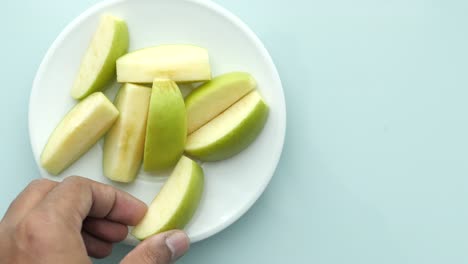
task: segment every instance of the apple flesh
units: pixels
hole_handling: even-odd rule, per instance
[[[208,51],[203,48],[191,45],[162,45],[154,47],[142,49],[128,54],[118,59],[117,64],[117,78],[118,82],[144,83],[151,83],[155,78],[170,79],[176,82],[194,82],[211,80],[211,69],[209,59]]]
[[[155,198],[149,206],[146,214],[139,224],[132,230],[132,235],[138,239],[143,240],[153,235],[166,231],[176,229],[183,229],[189,222],[193,216],[198,206],[201,199],[204,186],[204,176],[202,168],[195,162],[183,155],[177,164],[173,172]]]
[[[129,44],[129,35],[127,26],[125,22],[119,18],[109,15],[104,15],[101,19],[100,23],[82,60],[78,74],[74,82],[71,93],[73,98],[78,99],[82,99],[92,93],[103,89],[110,80],[115,76],[116,66],[116,60],[127,52]]]
[[[103,159],[104,175],[114,181],[127,183],[133,181],[137,174],[143,159],[143,155],[147,120],[151,91],[148,87],[131,84],[124,84],[120,89],[115,100],[115,105],[120,112],[120,116],[106,136],[104,144]]]
[[[113,104],[107,98],[102,92],[96,92],[77,104],[63,119],[52,133],[41,155],[41,166],[53,175],[58,175],[86,152],[110,129],[112,125],[118,118],[119,112]]]
[[[154,79],[148,116],[143,166],[145,171],[153,172],[165,170],[175,165],[182,155],[186,141],[187,135],[187,119],[185,106],[183,97],[177,85],[174,81],[166,79]]]
[[[257,91],[253,91],[240,100],[220,115],[193,133],[188,136],[185,152],[189,155],[203,161],[216,161],[229,158],[237,154],[249,146],[255,140],[262,130],[267,119],[268,113],[268,107],[260,95]]]
[[[256,88],[256,81],[250,74],[243,72],[231,72],[217,77],[194,90],[185,100],[188,118],[188,134],[193,132],[220,114],[240,99]]]

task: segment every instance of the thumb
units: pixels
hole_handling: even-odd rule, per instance
[[[159,234],[149,238],[143,241],[122,260],[120,264],[167,264],[175,262],[179,258],[189,249],[190,242],[186,234],[182,231],[175,230]]]

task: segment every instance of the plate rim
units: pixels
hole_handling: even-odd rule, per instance
[[[284,148],[287,130],[287,112],[285,96],[283,85],[277,68],[270,54],[263,43],[254,31],[243,21],[237,16],[218,4],[210,0],[180,0],[178,1],[189,2],[211,10],[230,21],[244,33],[245,33],[259,51],[261,56],[266,60],[272,74],[273,81],[278,83],[281,92],[278,101],[278,113],[281,124],[281,131],[278,131],[278,137],[281,142],[279,151],[273,158],[275,165],[271,167],[268,173],[269,177],[259,188],[259,190],[248,203],[220,225],[200,235],[191,238],[192,243],[198,242],[214,236],[227,228],[236,222],[246,214],[259,199],[263,194],[270,183],[279,165]],[[33,80],[28,103],[28,128],[30,144],[36,165],[41,168],[37,153],[35,141],[32,136],[32,121],[31,121],[33,98],[38,92],[38,85],[55,51],[68,35],[78,26],[90,16],[103,10],[110,6],[123,2],[131,1],[133,0],[105,0],[91,6],[80,14],[65,26],[49,47],[43,57]],[[135,243],[127,239],[121,242],[135,246]],[[41,178],[45,177],[39,172]]]

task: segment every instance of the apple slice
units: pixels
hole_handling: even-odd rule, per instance
[[[71,94],[74,99],[81,99],[94,92],[102,90],[109,81],[115,76],[116,60],[127,52],[129,44],[129,35],[127,26],[125,22],[119,18],[109,15],[103,15],[97,30],[94,35],[90,44],[82,60],[79,72],[74,82]]]
[[[220,114],[256,87],[256,81],[250,74],[242,72],[234,72],[219,76],[201,86],[192,92],[185,100],[188,119],[188,134],[193,132]]]
[[[155,79],[153,85],[147,124],[146,137],[143,166],[145,171],[153,172],[154,171],[161,171],[169,168],[175,165],[182,155],[184,150],[187,134],[187,122],[186,111],[183,97],[177,85],[174,81],[165,79]]]
[[[150,205],[146,214],[139,224],[132,230],[132,235],[138,239],[143,240],[155,234],[174,229],[183,229],[189,222],[193,216],[198,206],[201,199],[204,186],[204,176],[202,168],[195,162],[183,155],[171,175],[160,191]]]
[[[269,109],[257,91],[253,91],[240,100],[220,115],[190,135],[188,137],[185,150],[187,154],[203,161],[216,161],[226,159],[239,153],[252,143],[262,130],[267,119]]]
[[[170,79],[176,82],[194,82],[211,80],[211,69],[209,59],[208,51],[203,48],[191,45],[163,45],[139,50],[128,54],[117,60],[117,78],[118,82],[144,83],[151,83],[156,78]]]
[[[55,129],[51,135],[41,155],[41,164],[50,174],[58,175],[91,148],[111,127],[118,117],[119,112],[103,93],[96,92],[77,104],[63,119]]]
[[[120,112],[120,116],[106,136],[104,145],[103,158],[104,175],[114,181],[127,183],[134,180],[140,167],[143,157],[147,118],[151,93],[151,89],[147,87],[131,84],[124,84],[120,89],[115,100],[115,105]]]

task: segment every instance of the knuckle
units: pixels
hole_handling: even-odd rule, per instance
[[[80,185],[84,183],[85,179],[79,176],[70,176],[66,178],[65,178],[63,182],[66,182],[72,184]]]
[[[28,186],[28,188],[34,188],[45,185],[48,185],[52,183],[52,181],[45,179],[36,179],[32,181],[31,181]]]
[[[142,258],[144,264],[157,263],[159,258],[154,250],[147,248],[147,249],[143,251]]]
[[[68,185],[73,187],[71,188],[77,188],[75,189],[80,190],[89,185],[89,180],[85,178],[78,176],[70,176],[66,178],[65,178],[62,183],[63,184]]]
[[[142,255],[144,262],[142,263],[148,263],[148,264],[152,263],[156,263],[161,264],[169,263],[170,259],[169,255],[167,251],[164,247],[155,248],[151,247],[146,247],[146,248],[143,252],[143,257]]]
[[[111,201],[115,202],[116,196],[115,198],[116,193],[116,189],[113,187],[109,185],[103,184],[99,184],[101,185],[95,186],[99,188],[102,194],[106,195],[109,201]]]

